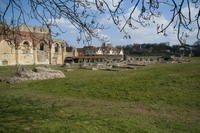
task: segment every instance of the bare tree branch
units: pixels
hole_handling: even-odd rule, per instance
[[[130,0],[132,1],[124,0],[118,0],[116,3],[116,0],[27,0],[28,5],[25,5],[23,0],[8,0],[7,2],[3,2],[7,5],[2,9],[0,11],[0,21],[4,23],[10,23],[13,27],[28,22],[28,19],[34,19],[43,25],[46,25],[50,27],[54,26],[60,29],[61,33],[64,33],[63,29],[59,27],[58,23],[56,21],[63,18],[69,21],[79,32],[81,34],[78,40],[85,38],[86,42],[90,40],[94,37],[98,38],[98,33],[94,32],[105,28],[99,20],[99,16],[105,15],[109,15],[113,22],[117,27],[119,31],[125,33],[126,38],[130,38],[130,34],[126,31],[126,27],[132,28],[133,30],[138,28],[135,23],[145,26],[149,25],[150,20],[151,20],[155,17],[161,16],[160,12],[163,5],[171,9],[168,13],[172,15],[168,23],[164,25],[162,24],[158,24],[157,29],[157,33],[164,33],[164,36],[169,27],[172,26],[177,30],[177,37],[180,43],[184,43],[182,33],[186,34],[185,32],[193,30],[193,27],[197,26],[197,39],[199,39],[200,29],[199,19],[200,17],[200,11],[196,14],[195,18],[192,18],[193,14],[191,8],[194,4],[196,9],[200,9],[200,0],[183,0],[179,1],[171,0]],[[186,15],[182,9],[186,7],[188,11]],[[129,2],[128,9],[124,5]],[[136,10],[140,11],[140,15],[136,14]],[[130,9],[130,13],[126,11]],[[11,18],[7,17],[10,16]]]

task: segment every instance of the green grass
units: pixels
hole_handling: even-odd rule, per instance
[[[137,70],[122,70],[117,72],[109,71],[95,71],[75,69],[73,72],[66,72],[65,68],[53,66],[54,68],[59,69],[65,72],[66,78],[62,79],[45,80],[41,81],[28,81],[14,84],[0,83],[0,132],[7,133],[12,132],[16,133],[29,132],[44,133],[42,132],[77,133],[163,133],[200,133],[200,58],[194,58],[192,62],[187,64],[160,64],[150,65]],[[12,75],[16,71],[16,67],[0,67],[0,76],[4,77]]]

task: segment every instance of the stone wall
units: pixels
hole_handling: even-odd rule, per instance
[[[0,65],[15,65],[16,63],[16,51],[14,45],[10,42],[4,41],[6,40],[2,40],[0,43]]]
[[[18,50],[17,48],[18,58],[18,63],[21,64],[34,64],[34,59],[33,55],[34,57],[33,52],[33,47],[32,42],[24,40],[25,41],[22,41],[19,45]]]
[[[53,43],[51,49],[52,60],[52,64],[64,64],[64,62],[66,54],[66,42],[64,40],[60,39],[53,39]]]
[[[2,34],[5,32],[1,31],[0,32],[0,65],[14,65],[19,64],[23,65],[34,64],[63,64],[64,62],[66,42],[64,40],[56,39],[52,39],[46,28],[39,27],[33,28],[35,27],[29,27],[31,31],[34,30],[37,32],[29,32],[27,27],[21,26],[18,27],[13,30],[11,30],[5,34]],[[54,43],[58,45],[58,50],[56,53]],[[20,29],[17,32],[16,29]],[[2,29],[1,27],[0,30]]]
[[[69,47],[67,48],[68,50],[66,52],[66,57],[74,57],[79,56],[79,55],[78,51],[76,47]]]

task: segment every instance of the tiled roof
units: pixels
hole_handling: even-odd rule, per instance
[[[100,56],[81,56],[71,57],[75,59],[82,58],[106,58],[106,56],[102,55]]]
[[[76,56],[71,58],[76,59],[83,58],[85,59],[88,58],[86,59],[91,58],[104,58],[109,57],[120,56],[121,58],[121,55],[98,55],[94,56]]]
[[[105,50],[111,50],[120,51],[121,49],[108,46],[99,47],[91,46],[85,46],[84,49],[95,50],[100,50],[98,49]]]

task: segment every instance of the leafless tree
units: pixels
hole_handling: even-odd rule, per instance
[[[148,26],[149,22],[154,19],[153,18],[162,16],[162,7],[164,6],[169,9],[170,9],[168,14],[171,14],[171,17],[167,25],[159,24],[157,26],[157,33],[167,34],[166,32],[169,27],[172,26],[177,30],[177,36],[178,40],[182,43],[184,42],[184,37],[187,38],[187,31],[191,31],[195,27],[197,31],[196,35],[197,39],[200,39],[200,0],[135,0],[26,0],[0,0],[1,7],[0,12],[0,21],[6,23],[9,21],[11,25],[18,25],[24,23],[28,23],[29,19],[34,19],[44,25],[60,27],[56,22],[57,19],[63,18],[67,20],[79,30],[81,36],[76,40],[79,41],[84,37],[86,41],[90,41],[92,37],[98,37],[98,31],[104,29],[104,24],[101,24],[99,16],[105,15],[109,14],[110,18],[113,22],[118,28],[121,32],[125,33],[125,38],[131,38],[131,35],[127,32],[126,27],[132,28],[133,30],[137,28],[136,23],[142,26]],[[198,11],[194,18],[192,17],[191,6],[194,6]],[[187,13],[184,13],[183,8],[187,7]],[[140,12],[137,14],[136,10]],[[129,11],[126,10],[129,9]]]

